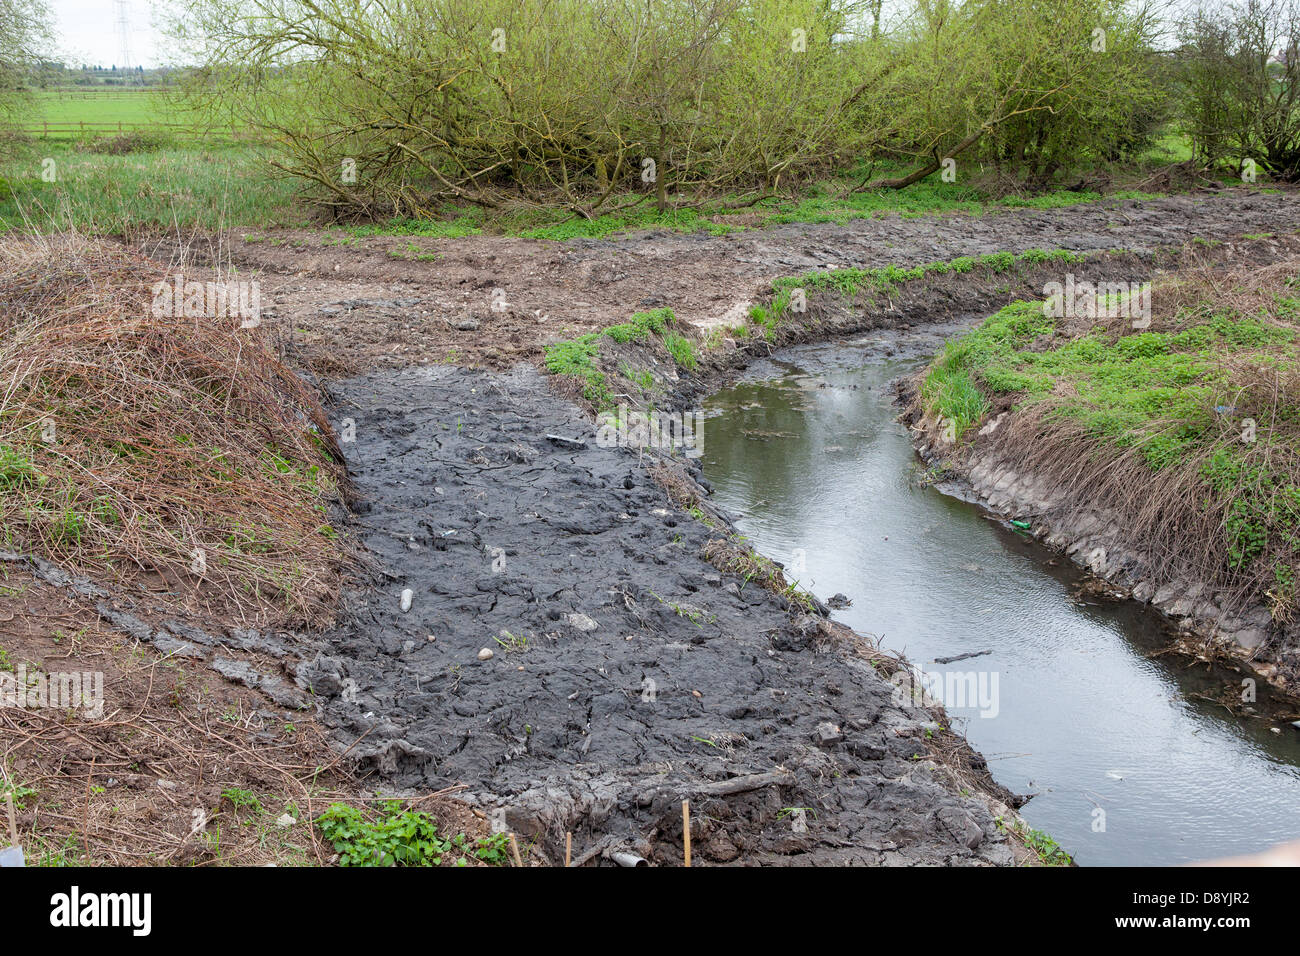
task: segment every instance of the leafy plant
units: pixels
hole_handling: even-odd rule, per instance
[[[258,814],[264,814],[265,811],[256,795],[250,791],[236,788],[228,788],[222,792],[222,798],[228,802],[236,812],[242,809],[252,810]]]
[[[386,801],[372,820],[357,808],[337,803],[327,808],[315,822],[338,854],[340,866],[438,866],[451,844],[439,837],[434,821],[424,813],[403,810],[400,801]]]
[[[499,833],[471,841],[465,834],[456,834],[451,841],[453,847],[462,854],[473,856],[485,863],[496,866],[505,865],[508,861],[508,834]]]

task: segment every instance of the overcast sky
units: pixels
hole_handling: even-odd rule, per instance
[[[70,66],[84,62],[105,67],[118,63],[120,42],[117,27],[117,6],[114,0],[49,0],[56,19],[56,31],[60,54]],[[165,46],[155,25],[155,6],[165,0],[126,0],[131,65],[157,66],[167,59]],[[1196,0],[1147,0],[1153,8],[1178,11],[1194,4]],[[898,6],[898,0],[887,0],[886,8]]]
[[[118,63],[120,42],[117,27],[117,5],[111,0],[49,0],[56,20],[55,26],[59,49],[69,65],[84,63],[108,66]],[[132,65],[156,66],[159,62],[160,51],[150,0],[127,0],[128,39]]]

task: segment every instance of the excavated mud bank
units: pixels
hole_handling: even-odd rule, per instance
[[[704,328],[743,319],[750,305],[766,296],[774,279],[815,270],[917,265],[961,256],[1060,248],[1089,253],[1121,248],[1140,253],[1180,246],[1195,237],[1218,239],[1268,231],[1293,232],[1300,221],[1300,192],[1234,188],[1205,190],[1144,201],[1123,200],[1044,210],[1024,208],[987,215],[891,216],[834,223],[780,225],[719,236],[658,231],[563,242],[495,236],[436,239],[402,236],[339,239],[339,234],[318,230],[276,231],[275,242],[188,243],[191,255],[230,256],[239,273],[260,279],[264,325],[280,335],[294,361],[328,377],[344,377],[375,369],[444,362],[506,370],[521,361],[537,361],[543,343],[620,323],[637,310],[668,305],[682,321]],[[144,252],[166,260],[181,249],[175,236],[139,241]],[[426,259],[414,259],[405,251],[413,244]],[[505,294],[504,303],[492,299],[497,288]]]
[[[660,864],[681,860],[681,800],[693,800],[696,857],[717,863],[1009,863],[1024,852],[995,819],[1014,822],[1015,797],[993,784],[981,757],[937,727],[943,714],[911,707],[860,651],[861,639],[824,619],[791,612],[785,601],[706,562],[700,552],[718,534],[673,504],[652,459],[595,444],[590,410],[556,397],[551,384],[526,367],[495,371],[442,367],[375,372],[330,383],[335,428],[356,430],[344,453],[360,497],[356,530],[373,559],[371,578],[347,594],[341,627],[324,638],[325,650],[299,670],[299,683],[315,692],[325,723],[373,782],[397,789],[466,785],[467,797],[554,862],[571,830],[578,860],[607,860],[615,850],[630,850]],[[1193,215],[1201,235],[1293,223],[1294,197],[1234,194],[1213,201],[1183,197],[1131,212],[1065,211],[944,224],[945,231],[979,233],[982,241],[855,251],[874,222],[836,233],[848,243],[833,264],[872,265],[1030,246],[1098,249],[1123,244],[1138,252],[1072,270],[1142,280],[1156,267],[1160,248],[1185,237]],[[1007,277],[950,277],[915,285],[868,313],[845,302],[814,303],[803,339],[827,339],[878,328],[884,354],[928,347],[938,319],[948,335],[1042,283],[1041,269]],[[706,361],[695,373],[666,375],[661,407],[687,408],[762,355],[750,350]],[[598,251],[623,256],[654,242],[705,251],[701,238],[659,237],[565,246],[566,266]],[[792,271],[785,236],[763,236],[764,259]],[[705,494],[697,469],[680,477]],[[492,341],[492,317],[475,334]],[[642,306],[667,301],[650,294],[635,301]],[[525,340],[546,341],[536,325]],[[1072,215],[1083,235],[1064,229]]]
[[[681,801],[692,800],[695,857],[715,863],[1010,864],[1016,855],[996,817],[1011,821],[1015,799],[992,783],[981,759],[936,726],[936,712],[912,707],[856,648],[854,635],[824,619],[792,612],[774,595],[712,566],[699,557],[712,532],[670,503],[635,452],[595,445],[593,424],[577,407],[555,398],[544,379],[526,367],[506,373],[441,368],[379,373],[330,384],[336,428],[355,426],[355,441],[343,445],[358,494],[356,528],[372,559],[371,580],[347,594],[340,627],[324,637],[325,649],[300,669],[300,682],[316,694],[323,720],[372,782],[395,788],[468,787],[466,796],[553,861],[562,857],[566,831],[573,832],[575,858],[586,861],[627,849],[659,864],[681,860]]]

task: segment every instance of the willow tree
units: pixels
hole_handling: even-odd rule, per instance
[[[1086,129],[1099,130],[1120,113],[1122,95],[1103,88],[1118,81],[1126,60],[1091,53],[1086,30],[1116,3],[1102,0],[913,0],[901,21],[885,23],[874,0],[189,0],[175,35],[192,41],[202,69],[191,74],[194,102],[268,138],[276,167],[308,183],[315,199],[347,213],[433,215],[447,203],[560,205],[586,217],[653,200],[659,209],[722,194],[761,197],[886,149],[922,163],[914,173],[890,185],[906,186],[997,131],[1029,139],[1028,115],[1055,116],[1052,143]],[[1063,126],[1062,116],[1088,119]]]
[[[849,0],[384,0],[193,0],[172,33],[189,43],[203,67],[190,75],[192,102],[263,134],[273,146],[276,166],[311,184],[314,195],[337,208],[427,214],[449,199],[496,207],[504,203],[559,204],[587,216],[653,197],[661,210],[673,199],[727,190],[761,189],[844,160],[865,140],[858,125],[844,120],[860,57],[855,45],[835,42],[861,3]]]
[[[1183,122],[1199,158],[1212,165],[1231,165],[1236,172],[1249,159],[1280,180],[1300,182],[1300,0],[1247,0],[1227,5],[1202,6],[1183,22],[1180,33],[1183,44],[1178,58]]]
[[[26,108],[25,81],[30,72],[48,50],[51,40],[48,8],[43,0],[0,0],[0,123],[8,123],[22,110]]]
[[[945,160],[965,155],[1008,166],[1035,184],[1044,184],[1057,171],[1106,152],[1108,143],[1127,134],[1135,115],[1158,96],[1152,67],[1156,21],[1137,4],[1117,0],[920,0],[899,31],[901,65],[891,73],[885,96],[897,126],[891,145],[901,155],[914,157],[915,169],[904,177],[878,184],[901,188],[942,170]]]

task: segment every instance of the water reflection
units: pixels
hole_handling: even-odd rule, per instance
[[[998,781],[1017,792],[1038,794],[1022,811],[1028,822],[1052,835],[1083,864],[1168,864],[1256,850],[1300,834],[1300,734],[1278,720],[1235,716],[1215,699],[1240,695],[1242,674],[1156,655],[1164,645],[1161,620],[1131,603],[1101,603],[1077,596],[1078,576],[1069,562],[967,504],[930,488],[889,397],[888,383],[919,365],[919,361],[862,361],[846,349],[832,355],[824,348],[788,352],[791,361],[768,366],[774,380],[744,382],[710,399],[703,460],[718,503],[741,517],[740,528],[760,551],[782,562],[822,599],[841,592],[854,602],[835,616],[905,655],[945,688],[954,721],[987,758]],[[978,692],[997,674],[994,714]],[[991,653],[942,664],[934,661],[982,651]],[[1270,705],[1261,685],[1259,712]]]

